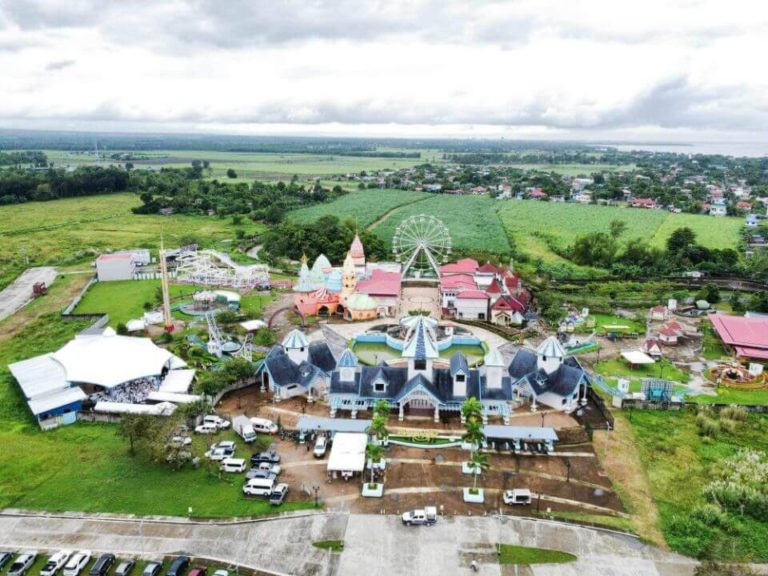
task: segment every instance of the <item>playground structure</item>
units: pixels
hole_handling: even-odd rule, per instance
[[[208,331],[208,341],[206,345],[207,352],[220,358],[222,357],[224,353],[231,355],[237,355],[245,346],[250,338],[251,342],[248,346],[252,346],[252,334],[247,338],[245,344],[225,338],[216,321],[213,312],[205,315]],[[252,347],[249,352],[245,350],[244,355],[252,355]]]
[[[265,264],[241,265],[234,262],[228,255],[209,250],[183,252],[177,259],[176,278],[177,282],[208,286],[226,287],[241,290],[270,289],[269,267]]]
[[[709,369],[708,374],[709,379],[717,384],[732,388],[751,389],[768,387],[768,378],[763,370],[761,365],[757,364],[753,365],[748,368],[736,363],[721,363]]]
[[[192,316],[207,316],[210,312],[214,314],[222,310],[239,310],[240,306],[240,295],[232,291],[218,290],[212,291],[204,290],[195,293],[192,297],[192,302],[185,302],[177,307],[183,313]]]
[[[583,338],[573,335],[572,334],[564,345],[567,352],[572,355],[591,352],[599,349],[599,344],[595,339],[596,331],[593,331],[588,337]]]
[[[642,386],[641,391],[647,402],[656,403],[667,403],[672,402],[674,382],[665,380],[653,379],[648,378],[642,380]]]
[[[402,264],[402,277],[419,279],[431,277],[440,278],[440,266],[445,263],[452,250],[452,242],[448,229],[442,221],[430,215],[421,214],[408,217],[398,225],[392,240],[393,253],[397,262]]]

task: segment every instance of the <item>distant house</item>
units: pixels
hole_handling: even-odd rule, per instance
[[[651,198],[634,198],[631,202],[631,207],[635,208],[656,209],[658,206],[655,200]]]
[[[752,210],[752,205],[750,202],[744,201],[738,201],[736,205],[737,208],[748,212]]]
[[[456,317],[460,319],[481,320],[488,320],[488,306],[489,296],[485,292],[478,290],[466,290],[459,293],[456,297],[455,303],[456,309]]]
[[[754,214],[748,214],[746,217],[746,221],[745,223],[747,227],[749,227],[753,228],[758,226],[759,224],[759,219],[758,215]]]
[[[528,192],[528,197],[532,199],[539,200],[547,198],[547,194],[540,188],[535,188]]]
[[[649,338],[644,341],[643,346],[643,352],[656,359],[662,356],[662,352],[660,344],[658,340],[654,338]]]
[[[658,340],[662,343],[666,345],[677,345],[679,340],[679,335],[678,331],[668,326],[663,326],[659,331]]]
[[[96,260],[96,265],[97,277],[100,282],[109,281],[129,280],[133,279],[137,266],[149,264],[151,260],[149,250],[143,249],[138,249],[130,251],[119,252],[108,254],[102,254]]]
[[[709,215],[714,216],[721,217],[727,215],[727,207],[724,201],[720,200],[714,200],[711,204],[709,210]]]

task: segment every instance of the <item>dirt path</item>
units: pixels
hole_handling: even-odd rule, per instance
[[[617,413],[613,432],[596,431],[593,438],[594,446],[603,467],[612,479],[616,492],[620,494],[623,502],[632,515],[631,520],[637,534],[663,548],[667,548],[660,526],[659,514],[649,486],[649,481],[635,446],[635,439],[630,425],[623,416]]]
[[[33,298],[32,289],[34,284],[38,282],[42,282],[49,286],[53,283],[57,275],[56,269],[52,267],[33,267],[26,270],[10,285],[0,292],[0,321],[12,315],[22,308]]]
[[[366,227],[367,230],[372,230],[379,225],[385,221],[397,210],[406,206],[425,201],[430,198],[422,198],[407,203],[396,206],[390,209],[380,216]]]

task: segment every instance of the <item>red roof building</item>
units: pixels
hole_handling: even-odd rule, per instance
[[[762,318],[751,318],[716,314],[710,316],[714,329],[725,344],[732,347],[739,358],[748,358],[764,360],[768,360],[768,319]]]
[[[367,294],[370,296],[382,296],[399,297],[401,288],[402,275],[398,272],[389,272],[376,269],[372,273],[369,279],[362,280],[357,283],[356,292]]]
[[[446,264],[440,267],[440,275],[463,274],[469,274],[471,275],[475,273],[480,266],[476,260],[469,258],[465,258],[453,263]]]
[[[466,299],[479,300],[488,300],[489,296],[485,292],[478,290],[465,290],[456,295],[457,299],[461,299],[468,300]]]
[[[649,198],[634,198],[632,201],[631,206],[635,208],[647,208],[651,209],[657,207],[656,200]]]

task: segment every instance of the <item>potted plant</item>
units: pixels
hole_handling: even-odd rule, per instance
[[[484,503],[484,489],[477,489],[477,478],[482,472],[487,471],[490,467],[487,455],[479,451],[474,451],[468,464],[470,470],[473,475],[473,488],[464,488],[464,501],[474,503]]]

